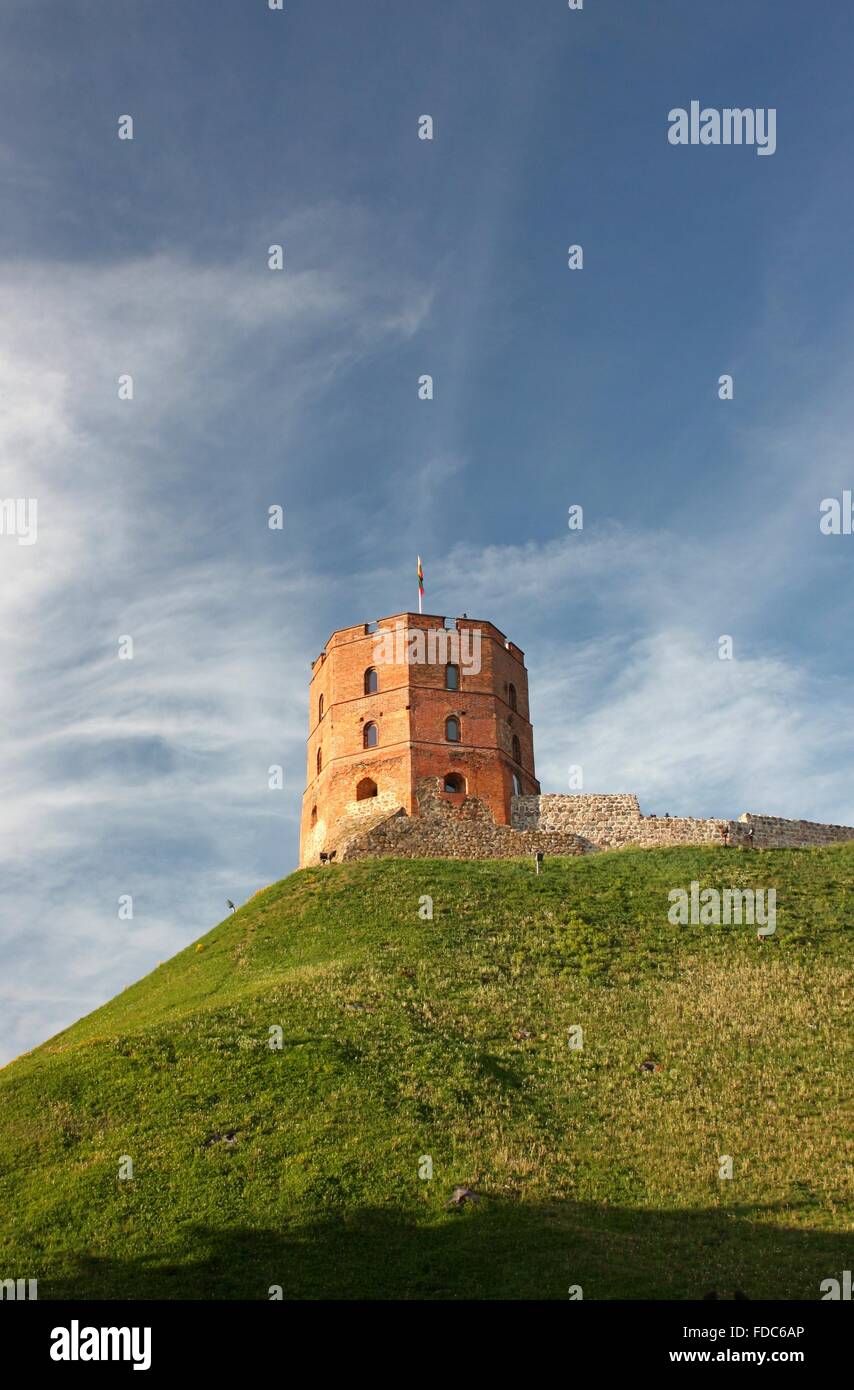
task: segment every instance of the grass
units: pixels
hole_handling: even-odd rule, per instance
[[[105,1006],[0,1072],[0,1278],[38,1277],[40,1298],[265,1298],[275,1284],[290,1298],[564,1298],[578,1284],[586,1299],[731,1297],[736,1287],[752,1298],[818,1298],[820,1281],[851,1267],[850,1112],[854,844],[812,851],[743,852],[713,848],[626,851],[547,861],[539,878],[527,862],[387,861],[304,870],[261,892],[207,935]],[[777,934],[762,943],[750,927],[671,926],[668,891],[696,879],[706,886],[777,887]],[[479,1205],[446,1206],[456,1183],[484,1194]],[[732,1157],[733,1179],[719,1178],[719,1157]],[[583,1049],[567,1046],[572,1026],[583,1028]],[[433,920],[418,916],[424,894],[433,897]],[[123,1155],[133,1162],[133,1179],[118,1178]],[[432,1180],[418,1178],[422,1157],[432,1159]],[[268,1046],[275,1027],[281,1028],[281,1050]]]

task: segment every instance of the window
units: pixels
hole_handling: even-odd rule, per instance
[[[447,773],[444,779],[443,791],[447,793],[464,793],[466,790],[466,784],[465,780],[460,774],[454,773]]]
[[[518,736],[514,734],[512,740],[512,754],[514,762],[521,764],[521,751],[520,742]]]
[[[322,770],[322,749],[318,748],[316,756],[316,770],[317,774],[320,774]]]
[[[378,792],[377,785],[371,778],[365,777],[356,785],[356,801],[373,798],[377,796]]]
[[[445,736],[447,741],[456,742],[460,742],[460,723],[458,718],[454,716],[449,716],[445,722]]]
[[[376,747],[378,742],[378,730],[375,723],[370,722],[365,725],[363,731],[363,746],[365,749]]]
[[[522,787],[520,779],[515,770],[512,774],[512,779],[513,795],[522,795]]]
[[[508,702],[510,707],[513,711],[517,711],[517,696],[515,687],[512,683],[509,685],[508,696]]]
[[[446,689],[455,691],[459,689],[459,667],[455,664],[448,664],[445,669],[446,681]]]
[[[322,692],[319,697],[318,706],[318,721],[322,720],[324,713],[324,697]]]
[[[317,808],[315,804],[312,809],[311,814],[311,818],[310,822],[312,827],[316,826],[317,818]]]
[[[365,671],[364,678],[364,694],[369,695],[377,692],[378,688],[378,678],[376,668],[369,668]]]

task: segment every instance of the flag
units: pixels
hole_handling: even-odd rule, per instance
[[[423,597],[424,593],[423,572],[421,557],[418,555],[417,562],[417,572],[419,592],[419,597]]]

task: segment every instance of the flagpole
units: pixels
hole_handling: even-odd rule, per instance
[[[417,558],[418,594],[418,607],[419,615],[423,613],[422,603],[423,574],[420,554]]]

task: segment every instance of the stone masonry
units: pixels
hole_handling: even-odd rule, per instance
[[[854,840],[854,828],[744,813],[738,820],[643,816],[637,798],[630,794],[604,795],[526,795],[512,798],[510,826],[497,824],[489,807],[477,797],[467,796],[452,804],[442,794],[440,778],[424,778],[417,784],[417,814],[410,816],[404,808],[375,807],[369,822],[361,808],[336,828],[336,859],[349,860],[384,857],[478,859],[526,857],[541,849],[546,855],[575,855],[628,846],[655,847],[691,844],[750,846],[757,848],[804,848]]]
[[[513,804],[512,824],[519,829],[538,829],[542,831],[570,831],[582,837],[588,850],[612,848],[628,845],[658,846],[692,843],[723,843],[728,831],[732,843],[739,843],[738,823],[722,819],[668,818],[642,815],[636,796],[630,794],[596,795],[577,794],[516,797]]]
[[[346,860],[384,857],[407,858],[501,859],[531,855],[537,850],[561,856],[582,854],[587,846],[580,836],[568,831],[517,830],[507,825],[497,825],[489,805],[475,797],[466,797],[459,806],[451,804],[442,796],[440,778],[426,778],[417,785],[418,814],[410,818],[402,809],[358,838],[349,840],[337,857]]]
[[[854,828],[745,813],[736,820],[646,816],[641,813],[637,798],[630,794],[606,795],[547,795],[514,797],[512,805],[512,825],[519,829],[576,833],[585,840],[587,849],[601,849],[632,845],[649,847],[698,843],[751,845],[756,848],[801,848],[854,840]]]
[[[653,847],[693,844],[802,848],[854,840],[854,828],[745,813],[738,820],[642,815],[636,795],[541,795],[535,772],[533,736],[524,653],[491,622],[408,612],[334,631],[311,669],[306,785],[301,823],[300,864],[382,856],[469,859],[522,857],[540,850],[549,855],[572,855],[628,846]]]

